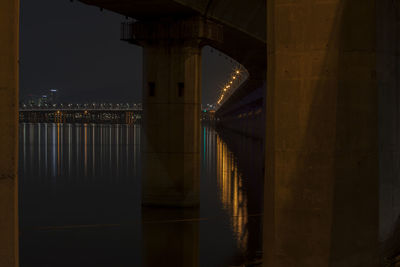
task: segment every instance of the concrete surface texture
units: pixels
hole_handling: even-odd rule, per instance
[[[377,12],[377,68],[376,72],[379,92],[379,174],[380,204],[379,208],[380,214],[380,225],[379,240],[383,244],[385,256],[391,257],[395,254],[400,255],[400,175],[399,171],[400,141],[400,129],[399,125],[400,115],[399,73],[400,38],[399,34],[400,26],[400,18],[399,14],[400,2],[385,0],[376,2]]]
[[[17,168],[18,156],[17,152],[18,124],[18,65],[17,61],[18,57],[18,35],[19,13],[19,1],[15,0],[5,0],[0,2],[0,128],[0,200],[0,266],[8,267],[18,265],[18,230],[17,177]]]
[[[399,186],[398,167],[398,78],[398,47],[394,41],[399,37],[395,19],[395,1],[321,1],[301,0],[292,2],[268,0],[267,28],[268,40],[267,112],[266,179],[265,187],[264,242],[265,266],[379,266],[379,238],[382,243],[392,233],[398,213],[399,202],[397,194]]]
[[[200,83],[201,79],[201,58],[199,42],[196,38],[188,40],[178,38],[177,40],[165,39],[154,36],[143,43],[144,80],[143,93],[143,144],[142,148],[143,162],[142,198],[145,205],[180,206],[199,206],[200,146],[200,114],[201,88]],[[170,27],[176,27],[173,22]]]

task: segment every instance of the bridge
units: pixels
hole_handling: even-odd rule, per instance
[[[142,110],[138,108],[115,108],[111,109],[97,108],[64,108],[60,109],[52,108],[27,108],[19,110],[19,122],[40,123],[101,123],[124,124],[133,124],[141,119]]]
[[[265,139],[264,235],[264,266],[380,266],[384,260],[393,261],[400,250],[390,244],[400,212],[400,185],[398,159],[400,153],[399,122],[399,2],[390,0],[323,0],[296,0],[292,1],[262,0],[81,0],[85,3],[135,18],[136,23],[123,25],[121,39],[143,47],[144,62],[143,115],[144,146],[143,151],[143,204],[148,206],[193,207],[198,205],[199,186],[200,100],[200,78],[201,46],[209,45],[225,53],[242,64],[249,71],[249,79],[217,110],[216,115],[223,127],[242,130],[246,134],[251,134]],[[18,0],[4,0],[0,5],[0,55],[0,123],[2,130],[0,137],[0,237],[0,266],[16,266],[18,262],[17,185],[18,65]],[[184,266],[195,266],[194,259]]]

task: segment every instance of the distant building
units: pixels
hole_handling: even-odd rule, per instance
[[[48,106],[47,105],[49,104],[48,97],[47,95],[42,95],[39,99],[38,97],[38,101],[37,103],[38,107]]]
[[[48,102],[50,105],[57,104],[58,102],[58,90],[56,89],[50,89],[50,92],[48,98]]]

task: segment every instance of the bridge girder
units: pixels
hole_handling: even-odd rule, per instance
[[[96,6],[139,20],[158,20],[170,17],[174,18],[196,16],[201,16],[218,23],[223,26],[223,33],[224,39],[222,43],[209,43],[209,45],[228,55],[246,67],[249,71],[250,75],[263,78],[265,73],[266,65],[266,0],[260,0],[237,1],[227,0],[125,0],[79,0],[83,3]]]

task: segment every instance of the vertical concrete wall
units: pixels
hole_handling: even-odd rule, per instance
[[[184,206],[195,206],[199,204],[200,148],[200,91],[201,59],[200,50],[196,45],[186,44],[170,44],[164,43],[157,45],[146,45],[144,49],[144,87],[143,95],[144,113],[143,122],[144,140],[142,149],[144,158],[143,175],[143,205]]]
[[[18,221],[17,192],[17,163],[18,157],[17,153],[18,101],[18,48],[19,0],[2,0],[0,3],[0,266],[5,267],[18,266]]]
[[[378,21],[377,36],[379,40],[377,50],[377,72],[379,91],[379,117],[380,153],[380,194],[381,198],[380,207],[381,228],[380,235],[380,239],[383,240],[390,236],[395,221],[400,209],[400,182],[398,174],[399,163],[399,147],[400,143],[399,120],[399,96],[400,96],[398,80],[399,70],[398,58],[400,41],[397,33],[398,29],[396,18],[398,5],[395,1],[381,0],[377,6]]]
[[[379,94],[379,154],[380,202],[380,241],[382,245],[384,257],[392,258],[400,254],[400,174],[399,170],[400,166],[400,82],[400,63],[399,59],[400,51],[400,37],[399,33],[400,27],[400,1],[381,0],[377,2],[377,27],[376,31],[377,35],[377,75]]]
[[[332,0],[323,1],[311,0],[285,1],[267,0],[267,41],[268,47],[266,165],[264,227],[264,266],[377,266],[378,262],[379,179],[378,156],[378,91],[376,79],[376,1]]]

